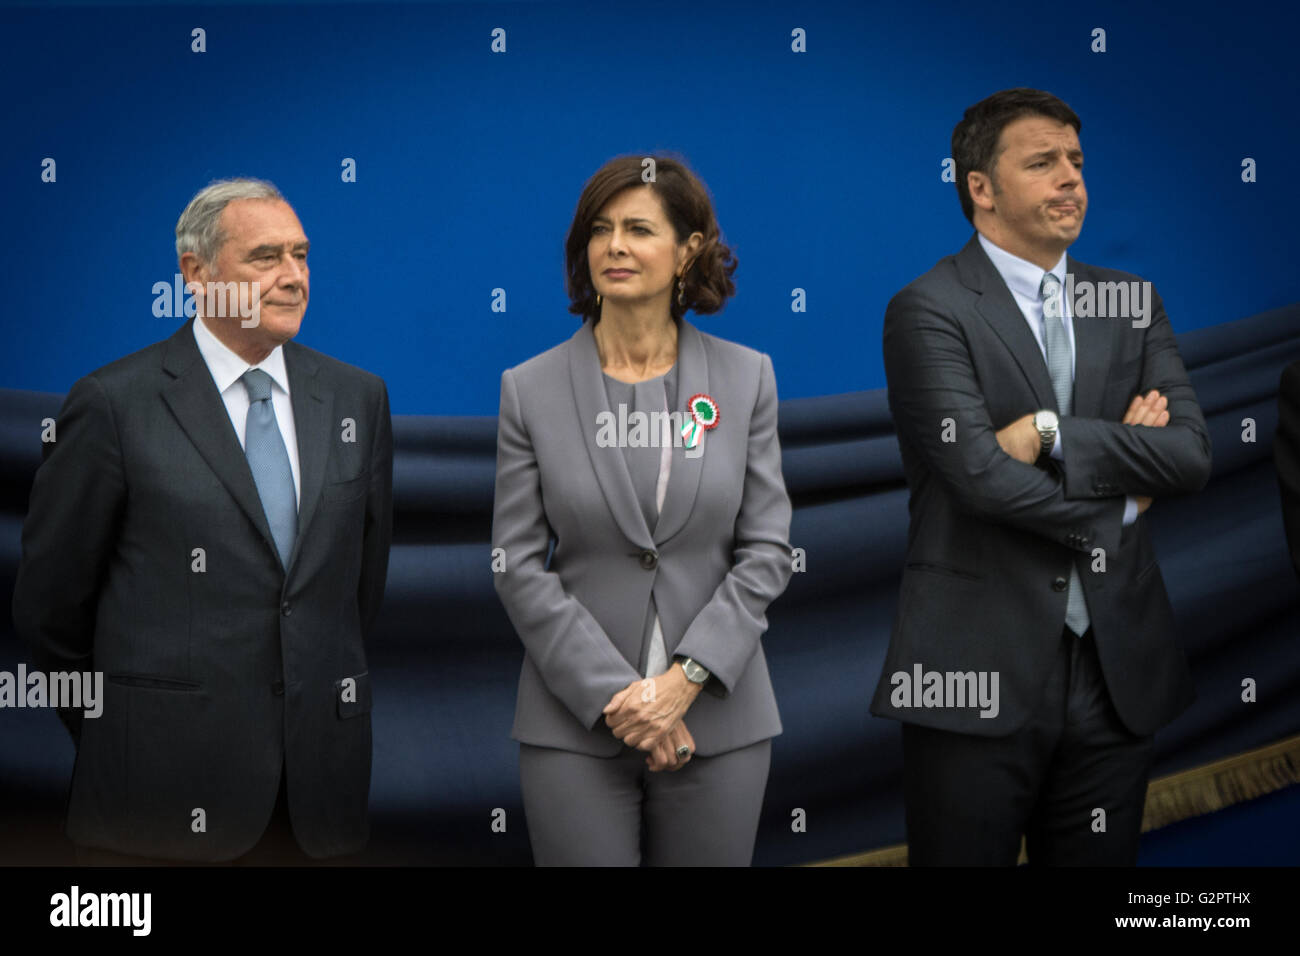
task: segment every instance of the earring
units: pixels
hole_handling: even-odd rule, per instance
[[[679,277],[678,288],[678,294],[677,301],[679,306],[684,306],[684,290],[685,288],[684,277]]]
[[[602,301],[602,295],[599,293],[597,293],[596,298],[596,305],[598,309],[601,305]]]

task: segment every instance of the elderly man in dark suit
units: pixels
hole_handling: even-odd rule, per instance
[[[269,182],[232,179],[212,184],[194,196],[177,223],[177,250],[187,286],[196,288],[197,316],[166,339],[93,372],[72,385],[32,489],[13,604],[15,624],[41,668],[104,672],[105,700],[99,719],[61,712],[78,746],[67,811],[67,830],[83,862],[126,863],[148,860],[298,862],[356,852],[365,844],[371,756],[370,685],[364,642],[383,595],[391,533],[391,420],[383,380],[292,341],[308,302],[307,238],[292,208]],[[233,296],[209,295],[219,281]]]
[[[1055,96],[1021,88],[996,94],[969,108],[952,135],[959,199],[976,233],[959,254],[946,258],[895,296],[886,311],[883,340],[889,394],[910,493],[911,524],[898,613],[872,712],[903,721],[904,782],[909,858],[913,864],[1014,864],[1024,834],[1031,863],[1129,865],[1135,862],[1154,734],[1194,698],[1189,668],[1173,634],[1172,612],[1143,515],[1155,497],[1198,491],[1210,477],[1210,440],[1159,296],[1136,276],[1081,264],[1065,254],[1081,229],[1087,204],[1077,115]]]

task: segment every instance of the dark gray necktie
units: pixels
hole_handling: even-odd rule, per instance
[[[287,570],[297,532],[297,511],[295,491],[289,458],[278,424],[271,399],[272,380],[266,372],[259,369],[250,369],[241,377],[250,401],[246,423],[245,451],[282,564]]]
[[[1073,375],[1071,347],[1064,328],[1061,300],[1061,282],[1049,271],[1041,280],[1039,293],[1043,308],[1046,360],[1060,416],[1069,416],[1072,410]],[[1068,589],[1065,623],[1076,635],[1082,635],[1088,628],[1090,620],[1076,564],[1072,559]]]

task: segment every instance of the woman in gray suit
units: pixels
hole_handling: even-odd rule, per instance
[[[520,744],[521,784],[535,862],[547,865],[749,865],[769,768],[770,739],[782,730],[761,643],[768,604],[784,590],[791,572],[790,503],[782,479],[774,372],[766,354],[701,333],[683,317],[686,310],[714,314],[734,292],[735,259],[721,239],[706,189],[685,165],[670,158],[628,156],[608,162],[584,187],[565,246],[570,310],[585,319],[573,337],[502,375],[493,530],[495,587],[526,649],[512,735]]]

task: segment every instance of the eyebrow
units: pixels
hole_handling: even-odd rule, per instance
[[[650,225],[654,225],[654,221],[641,217],[624,217],[623,222],[625,225],[635,223],[644,223]],[[602,215],[599,215],[593,218],[593,224],[596,222],[603,222],[608,223],[612,220]]]
[[[1030,162],[1054,157],[1061,151],[1058,147],[1045,150],[1041,150],[1031,154],[1026,158],[1026,162]],[[1083,157],[1082,149],[1070,149],[1065,151],[1068,157]]]
[[[251,249],[247,254],[249,258],[255,258],[259,256],[273,253],[278,254],[284,247],[278,244],[262,244]],[[309,251],[310,244],[308,240],[293,244],[292,248],[294,251],[301,250],[305,252]]]

